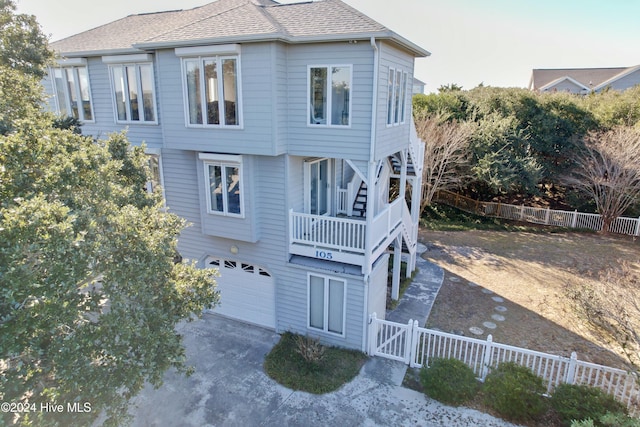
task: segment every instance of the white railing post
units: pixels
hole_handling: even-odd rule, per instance
[[[549,206],[546,210],[545,217],[545,225],[549,225],[550,215],[550,209]]]
[[[577,210],[575,210],[573,214],[572,222],[571,224],[571,228],[576,228],[577,222]]]
[[[413,335],[413,323],[414,323],[412,319],[411,318],[408,322],[407,332],[405,338],[404,363],[410,365],[411,361],[411,343]]]
[[[492,346],[493,339],[491,334],[489,334],[486,341],[486,345],[483,357],[482,365],[483,364],[481,376],[481,380],[484,381],[484,380],[488,374],[490,365],[493,355],[493,344]]]
[[[369,356],[374,356],[376,352],[377,341],[376,336],[377,338],[377,316],[375,312],[370,315],[369,320],[369,353],[368,351]]]
[[[520,220],[522,221],[524,218],[524,212],[525,208],[523,203],[520,207]]]
[[[413,368],[417,365],[415,362],[416,357],[418,353],[417,351],[418,345],[418,340],[419,330],[418,332],[419,325],[417,319],[413,323],[413,327],[410,342],[409,366]]]
[[[577,354],[574,350],[574,352],[572,352],[567,370],[565,381],[565,383],[570,384],[575,384],[576,365],[577,359]]]
[[[634,234],[635,236],[639,236],[640,234],[640,218],[639,216],[636,222],[635,232]]]
[[[289,242],[296,240],[296,236],[294,234],[294,226],[293,209],[290,209],[289,212]]]

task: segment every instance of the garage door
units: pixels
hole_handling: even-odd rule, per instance
[[[216,278],[220,295],[220,304],[213,311],[223,315],[270,328],[275,328],[275,283],[273,277],[265,270],[255,265],[232,260],[209,257],[205,262],[207,268],[218,268],[221,276]]]

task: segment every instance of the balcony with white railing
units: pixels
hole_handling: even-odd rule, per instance
[[[289,252],[292,254],[356,265],[363,265],[367,249],[372,253],[370,259],[374,260],[383,253],[402,230],[403,210],[407,208],[403,199],[397,199],[374,217],[371,222],[371,247],[367,248],[366,243],[367,223],[365,218],[336,217],[301,213],[290,210],[289,215]]]

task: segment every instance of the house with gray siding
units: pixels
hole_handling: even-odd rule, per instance
[[[612,90],[623,91],[640,84],[640,65],[628,67],[598,68],[547,69],[533,69],[529,84],[529,89],[538,92],[567,92],[577,94],[588,94],[593,92],[597,93],[607,90]]]
[[[81,119],[83,132],[98,139],[125,130],[132,145],[146,144],[155,178],[148,189],[163,192],[168,210],[186,219],[189,225],[178,238],[181,256],[217,273],[221,300],[217,313],[278,331],[288,331],[317,337],[327,344],[366,350],[368,316],[384,317],[389,270],[392,278],[391,295],[397,299],[401,260],[407,263],[407,276],[415,269],[423,148],[412,123],[411,98],[415,58],[429,56],[428,52],[339,0],[284,4],[269,0],[219,0],[194,9],[132,15],[51,44],[60,57],[44,82],[54,111]]]

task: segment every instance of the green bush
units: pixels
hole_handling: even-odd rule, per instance
[[[473,398],[476,394],[478,390],[478,383],[473,372],[470,367],[463,362],[455,359],[449,359],[435,358],[431,360],[431,366],[422,368],[420,372],[421,382],[427,395],[432,398],[444,403],[454,405],[459,405]]]
[[[614,413],[608,413],[600,417],[599,423],[595,423],[591,418],[579,421],[575,421],[575,420],[571,422],[571,427],[594,427],[599,425],[607,427],[640,427],[640,419],[630,417],[622,413],[612,414]]]
[[[503,362],[486,377],[483,391],[485,403],[505,417],[514,420],[523,420],[534,419],[547,411],[547,403],[542,395],[546,390],[542,378],[538,377],[529,368],[510,362]]]
[[[589,419],[594,420],[595,426],[604,426],[600,421],[601,417],[608,413],[615,414],[626,414],[626,407],[611,396],[600,389],[584,385],[561,384],[555,390],[551,398],[551,405],[558,414],[563,424],[570,427],[572,420],[582,420]]]

